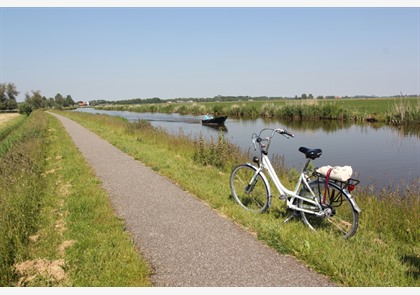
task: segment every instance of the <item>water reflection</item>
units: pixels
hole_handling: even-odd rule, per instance
[[[420,126],[406,125],[400,125],[396,126],[388,126],[394,130],[396,130],[400,135],[405,137],[408,136],[412,137],[410,136],[416,137],[420,139]]]
[[[284,157],[286,166],[301,169],[306,161],[298,150],[300,146],[323,149],[323,155],[313,164],[317,166],[328,165],[352,165],[356,177],[360,178],[362,186],[367,186],[372,184],[381,187],[401,183],[401,179],[410,182],[420,178],[420,128],[404,126],[398,127],[377,123],[354,124],[347,122],[328,121],[312,122],[286,121],[272,120],[259,118],[254,120],[245,120],[228,118],[223,129],[225,138],[247,151],[252,147],[251,134],[265,128],[285,128],[295,133],[295,138],[289,140],[280,136],[274,139],[270,148],[270,154],[276,154]],[[125,117],[129,120],[137,120],[142,119],[150,121],[153,126],[165,129],[169,133],[178,134],[182,129],[182,133],[193,138],[200,135],[208,139],[216,139],[221,129],[200,125],[201,116],[184,116],[177,114],[136,113],[121,111],[106,111],[90,109],[79,109],[76,111],[106,114]]]
[[[224,124],[220,125],[203,125],[203,127],[208,128],[210,128],[218,132],[221,132],[228,133],[228,129],[227,128]]]
[[[348,122],[330,121],[295,121],[273,120],[266,120],[262,119],[264,124],[279,123],[287,128],[295,130],[315,130],[313,131],[320,130],[326,132],[335,132],[339,130],[344,129],[350,128],[353,124]]]

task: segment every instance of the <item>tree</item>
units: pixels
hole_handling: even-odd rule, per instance
[[[28,94],[26,94],[25,102],[30,106],[31,106],[33,110],[46,107],[46,98],[41,96],[41,95],[40,91],[32,91],[32,96],[31,96]]]
[[[47,107],[49,108],[53,108],[55,105],[55,103],[54,98],[50,97],[46,102]]]
[[[74,105],[74,102],[71,96],[69,95],[67,95],[64,101],[64,106],[70,106]]]
[[[62,106],[60,107],[64,106],[65,99],[64,98],[61,94],[57,93],[59,94],[56,94],[55,98],[55,102],[57,106]]]
[[[19,93],[16,88],[15,84],[11,83],[8,83],[6,86],[6,93],[9,99],[12,100],[16,101],[16,97],[20,94]]]
[[[306,100],[308,98],[306,94],[302,94],[301,97],[301,99],[305,99]]]
[[[20,104],[19,105],[19,112],[20,114],[24,114],[29,115],[32,111],[33,110],[31,105],[29,103],[25,102],[24,102]]]
[[[7,83],[9,84],[3,83],[5,84],[0,84],[0,109],[3,110],[12,110],[17,108],[17,105],[16,98],[19,93],[16,88],[16,87],[14,83]]]
[[[5,109],[7,97],[5,91],[6,93],[6,84],[0,84],[0,109]]]

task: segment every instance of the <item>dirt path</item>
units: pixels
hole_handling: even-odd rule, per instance
[[[119,216],[125,220],[127,230],[131,233],[136,244],[155,270],[151,278],[155,286],[190,287],[264,286],[335,286],[327,278],[310,270],[291,256],[281,255],[264,245],[253,236],[228,220],[218,215],[206,205],[168,180],[119,150],[93,133],[71,120],[56,114],[52,114],[60,120],[73,140],[109,193],[111,201]]]

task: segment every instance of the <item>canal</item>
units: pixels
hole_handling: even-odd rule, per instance
[[[378,188],[387,187],[393,189],[400,185],[413,183],[418,186],[420,179],[420,132],[419,128],[396,127],[377,123],[367,123],[357,124],[334,121],[312,122],[292,122],[261,119],[245,120],[228,118],[225,124],[224,137],[246,151],[252,146],[251,137],[252,133],[257,133],[264,128],[284,128],[294,133],[295,137],[288,139],[279,135],[275,136],[270,147],[270,154],[276,154],[284,157],[285,165],[300,170],[305,162],[304,155],[298,151],[299,147],[304,146],[310,148],[321,148],[323,152],[322,156],[314,162],[315,166],[329,165],[336,166],[351,165],[354,172],[353,176],[361,180],[361,185]],[[96,110],[92,108],[80,108],[75,111],[105,114],[123,117],[131,121],[140,120],[150,121],[153,126],[165,129],[168,133],[176,134],[180,132],[193,138],[202,135],[205,139],[217,138],[220,130],[200,124],[201,117],[188,115],[153,113],[138,113],[123,111],[110,111]]]

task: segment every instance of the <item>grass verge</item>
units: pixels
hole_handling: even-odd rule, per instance
[[[337,283],[343,286],[375,287],[384,286],[419,286],[420,262],[420,239],[419,196],[418,185],[408,186],[395,195],[385,191],[382,196],[376,196],[370,191],[355,191],[356,199],[363,211],[360,217],[360,226],[356,236],[349,240],[344,240],[323,231],[314,232],[305,227],[301,221],[297,220],[284,224],[280,223],[287,217],[283,202],[275,200],[268,214],[255,215],[244,211],[230,198],[229,179],[231,167],[244,159],[236,155],[227,160],[227,165],[217,168],[207,161],[213,150],[213,157],[218,157],[217,148],[205,148],[183,136],[172,136],[145,123],[130,123],[125,119],[103,115],[69,112],[59,112],[63,115],[69,117],[102,137],[118,148],[144,163],[162,175],[166,176],[207,203],[221,214],[257,234],[258,238],[281,253],[291,254],[303,261],[310,267],[328,276]],[[282,182],[288,183],[292,173],[283,175]],[[205,163],[197,159],[205,159]]]
[[[0,206],[0,229],[3,234],[0,240],[0,286],[110,286],[151,286],[149,266],[138,252],[129,234],[124,229],[124,222],[116,218],[106,193],[58,120],[42,111],[36,111],[30,115],[26,122],[17,130],[8,135],[3,142],[13,142],[1,157]]]

